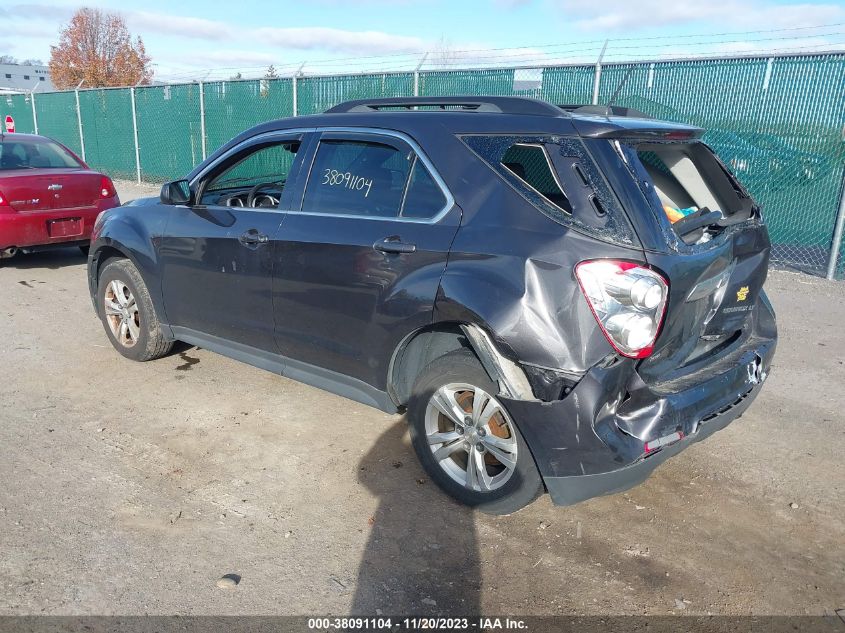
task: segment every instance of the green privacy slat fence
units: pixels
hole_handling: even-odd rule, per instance
[[[202,161],[202,147],[199,84],[186,84],[136,88],[135,93],[141,174],[144,179],[154,182],[167,180],[187,174],[195,165]]]
[[[203,85],[206,128],[206,145],[209,153],[246,129],[263,122],[293,115],[293,93],[292,82],[289,78],[280,80],[226,81],[207,83]]]
[[[845,54],[824,54],[735,59],[718,59],[604,64],[599,77],[599,103],[604,103],[619,89],[616,103],[641,110],[655,117],[699,125],[707,130],[705,137],[764,208],[774,246],[774,261],[815,273],[825,273],[830,257],[845,163]],[[208,154],[240,132],[265,120],[320,112],[344,100],[393,96],[498,95],[534,96],[557,104],[591,103],[596,77],[595,65],[470,70],[452,70],[247,80],[135,88],[136,116],[133,125],[131,89],[80,90],[78,116],[74,92],[35,94],[36,121],[30,95],[0,96],[0,115],[12,114],[19,132],[37,132],[54,137],[80,152],[79,124],[81,119],[87,162],[111,175],[159,182],[186,174]],[[839,277],[845,276],[845,251],[835,267]],[[134,125],[138,135],[137,162]]]
[[[6,95],[0,96],[0,114],[4,122],[6,116],[12,116],[15,124],[16,132],[23,133],[33,133],[35,130],[32,111],[31,98],[29,95],[17,94],[15,95]]]
[[[136,172],[130,90],[93,90],[79,92],[80,111],[85,145],[86,161],[90,165],[100,168],[108,167],[107,172],[115,178],[135,178]]]
[[[592,97],[595,73],[595,68],[591,66],[581,67],[547,68],[542,70],[542,82],[540,98],[555,104],[569,104],[590,103]]]
[[[431,71],[419,73],[419,95],[424,96],[486,95],[505,96],[514,94],[514,69],[483,70],[463,71]]]
[[[35,96],[35,106],[39,133],[56,139],[78,154],[81,154],[81,147],[75,97],[74,92],[58,92]]]
[[[413,93],[414,73],[398,73],[396,74],[376,74],[333,77],[304,77],[297,80],[297,111],[299,115],[319,113],[343,101],[368,98],[406,96]]]

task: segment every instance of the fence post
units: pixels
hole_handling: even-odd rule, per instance
[[[30,92],[32,112],[33,117],[34,133],[38,135],[38,126],[36,109],[35,104],[35,92],[33,91]]]
[[[302,70],[305,65],[304,61],[294,73],[292,77],[292,105],[293,115],[295,118],[298,114],[298,77],[302,74]]]
[[[592,104],[597,106],[599,97],[600,81],[602,69],[602,61],[608,44],[608,40],[605,40],[596,63],[595,66],[595,71],[593,91]]]
[[[843,174],[839,205],[832,243],[831,251],[829,259],[826,278],[830,280],[834,280],[838,261],[839,251],[841,250],[843,234],[843,229],[845,226],[845,166],[843,166]]]
[[[83,82],[81,81],[76,88],[75,91],[76,108],[78,121],[78,127],[80,142],[82,162],[86,162],[86,152],[83,131],[83,126],[81,117],[81,113],[79,93],[79,88]]]
[[[132,87],[130,91],[131,101],[131,107],[133,127],[133,133],[135,154],[136,170],[136,177],[139,184],[141,183],[141,174],[140,157],[138,139],[137,115],[136,108],[135,87]]]
[[[413,96],[418,98],[419,94],[419,88],[420,70],[427,58],[428,52],[426,51],[420,60],[414,71],[413,80]]]
[[[207,157],[206,144],[206,123],[204,101],[204,84],[201,80],[199,83],[199,99],[200,115],[201,149],[202,160],[204,161]]]

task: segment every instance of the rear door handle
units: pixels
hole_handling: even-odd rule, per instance
[[[239,238],[239,242],[246,246],[255,246],[267,243],[269,242],[269,236],[261,233],[255,229],[251,229],[243,233]]]
[[[403,242],[398,237],[392,236],[376,242],[372,247],[376,250],[385,253],[394,253],[398,254],[405,253],[412,253],[416,251],[416,245],[414,244]]]

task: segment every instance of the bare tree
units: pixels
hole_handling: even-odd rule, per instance
[[[58,87],[64,89],[75,87],[82,80],[90,87],[131,85],[150,82],[152,78],[150,59],[146,54],[142,39],[138,37],[133,40],[121,15],[90,8],[81,8],[75,13],[70,22],[61,32],[58,45],[52,47],[49,65],[52,81]]]
[[[460,57],[447,36],[443,35],[439,39],[437,44],[431,54],[431,62],[433,66],[447,69],[455,66]]]

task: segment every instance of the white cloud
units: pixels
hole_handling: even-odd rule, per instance
[[[214,67],[234,68],[265,67],[271,64],[279,65],[279,56],[255,51],[232,49],[208,51],[197,51],[183,55],[165,55],[157,59],[162,65],[188,67],[196,69],[206,69]]]
[[[236,30],[229,24],[200,18],[178,16],[142,11],[124,11],[123,14],[131,31],[136,32],[142,35],[149,32],[201,39],[231,39],[236,34]]]
[[[738,0],[676,0],[669,2],[662,0],[641,0],[637,2],[626,0],[606,0],[600,3],[586,3],[581,0],[557,0],[557,4],[566,12],[566,16],[574,19],[574,26],[587,31],[615,31],[674,25],[693,22],[705,22],[709,24],[718,24],[727,31],[745,28],[764,29],[797,28],[836,23],[845,20],[845,9],[842,5],[818,3],[784,4],[766,4],[759,2],[742,2]]]
[[[253,28],[222,21],[139,10],[121,10],[131,31],[145,38],[153,35],[172,36],[217,42],[241,42],[249,44],[268,45],[281,49],[330,51],[358,55],[373,55],[416,52],[426,49],[427,43],[419,37],[389,33],[377,30],[352,30],[324,27],[270,27],[260,26]],[[30,20],[49,21],[57,24],[68,21],[74,10],[66,5],[32,4],[17,4],[0,8],[0,17],[16,21],[16,30],[22,35],[31,35],[22,31],[21,21]]]
[[[285,28],[263,27],[251,32],[260,40],[283,48],[303,50],[319,49],[354,54],[382,54],[418,52],[426,48],[426,42],[419,37],[397,35],[376,31],[351,31],[333,28],[318,27]]]
[[[286,49],[305,50],[323,50],[355,54],[380,54],[414,52],[425,49],[425,41],[416,37],[392,34],[379,31],[355,31],[324,27],[266,27],[248,28],[219,21],[139,11],[124,12],[130,29],[143,35],[152,33],[215,41],[237,41],[254,42]]]

